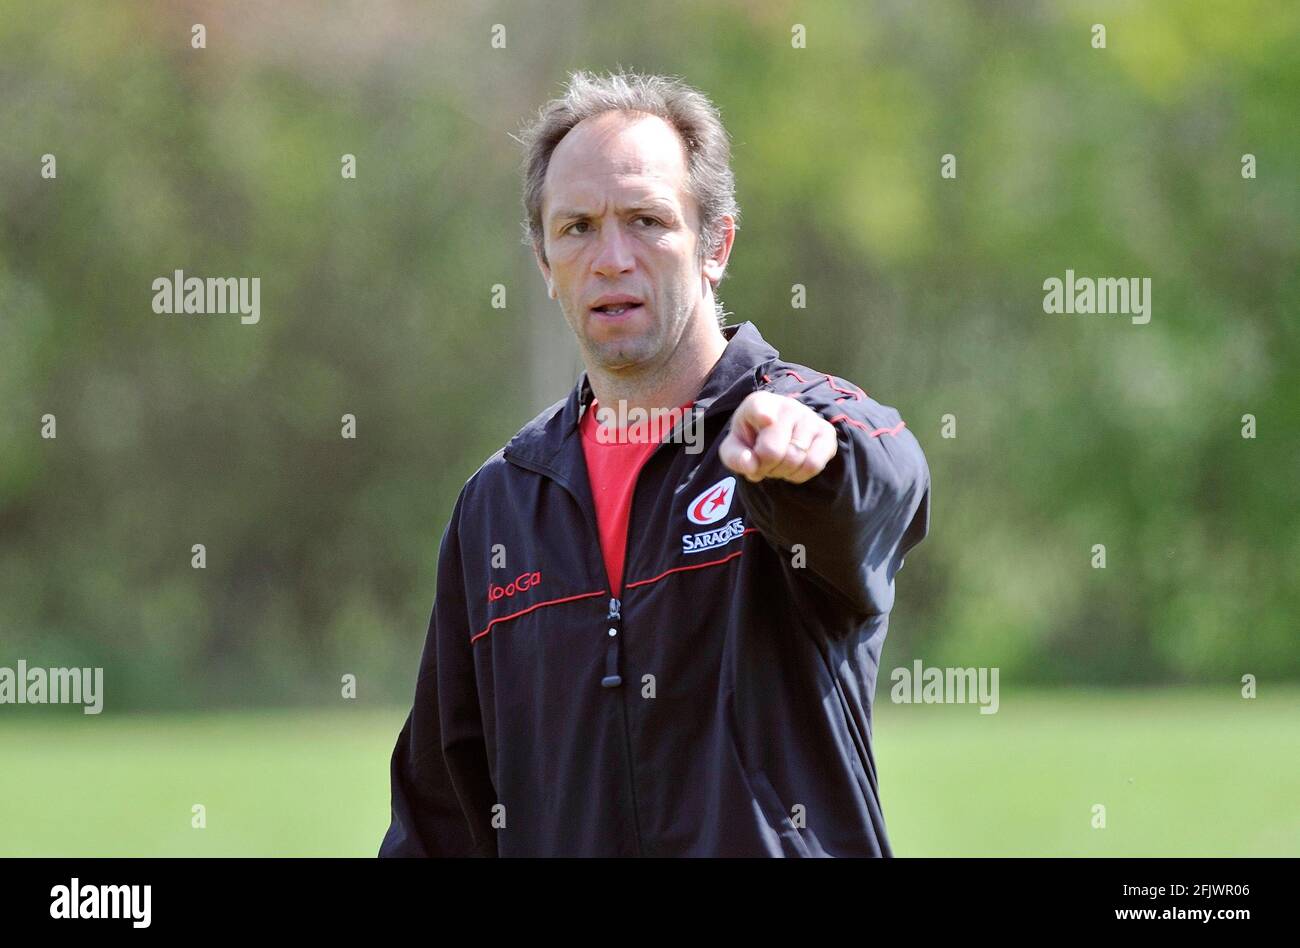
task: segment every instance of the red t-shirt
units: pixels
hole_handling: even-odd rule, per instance
[[[593,398],[580,423],[582,442],[596,514],[601,549],[613,597],[621,595],[630,512],[636,481],[642,466],[672,428],[671,422],[665,418],[657,426],[652,416],[643,426],[634,425],[625,429],[612,429],[604,442],[598,440],[597,401]],[[693,400],[680,407],[685,411],[693,404]]]

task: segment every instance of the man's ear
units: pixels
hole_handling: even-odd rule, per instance
[[[723,215],[715,226],[722,237],[714,254],[704,259],[702,266],[705,277],[716,287],[721,279],[725,270],[734,241],[735,233],[734,218],[730,215]]]
[[[548,288],[548,297],[552,299],[557,299],[557,295],[554,287],[554,281],[549,267],[544,259],[544,254],[543,250],[539,244],[533,243],[533,250],[536,262]]]

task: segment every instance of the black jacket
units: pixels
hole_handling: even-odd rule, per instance
[[[929,526],[929,473],[923,452],[896,412],[842,380],[781,359],[750,322],[724,329],[729,344],[695,400],[703,415],[703,451],[669,437],[648,459],[634,488],[622,599],[612,599],[602,559],[578,423],[592,396],[585,373],[568,397],[538,415],[474,473],[461,492],[441,544],[436,594],[413,703],[391,759],[392,820],[379,855],[803,856],[891,855],[880,805],[871,734],[871,707],[897,569]],[[805,484],[735,478],[734,489],[714,490],[733,474],[717,458],[732,412],[747,395],[760,389],[796,396],[836,425],[840,449],[824,470]]]

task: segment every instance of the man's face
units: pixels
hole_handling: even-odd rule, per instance
[[[578,123],[554,149],[545,180],[542,219],[547,263],[537,260],[579,343],[588,366],[613,371],[657,368],[671,358],[688,324],[702,312],[704,274],[697,253],[698,207],[685,191],[687,170],[684,146],[673,129],[658,117],[608,112]],[[636,304],[619,313],[595,308],[607,297],[631,297]]]

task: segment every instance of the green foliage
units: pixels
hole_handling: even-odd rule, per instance
[[[1300,523],[1297,519],[1297,266],[1297,6],[1282,2],[1113,5],[1099,12],[1050,4],[631,5],[579,35],[548,5],[474,12],[401,5],[397,16],[211,12],[207,50],[189,49],[190,12],[162,4],[27,4],[0,1],[0,661],[106,665],[118,707],[163,707],[320,701],[348,671],[393,700],[408,700],[432,599],[436,548],[456,493],[478,465],[538,410],[564,393],[577,366],[564,324],[518,237],[518,150],[507,134],[557,88],[567,68],[629,66],[685,76],[716,99],[733,136],[743,224],[721,294],[736,320],[751,319],[789,357],[850,378],[902,413],[928,453],[934,480],[932,533],[904,569],[885,661],[1001,665],[1004,676],[1044,682],[1213,681],[1300,676]],[[174,271],[262,278],[262,321],[153,314],[151,280]],[[1152,322],[1043,314],[1042,282],[1071,268],[1080,274],[1152,278]],[[1108,49],[1089,46],[1092,17],[1107,23]],[[508,49],[488,48],[493,22],[508,25]],[[805,22],[809,48],[791,49],[790,25]],[[58,416],[58,439],[39,438],[42,414]],[[191,544],[206,544],[208,568],[190,569]],[[340,156],[357,155],[357,180],[340,178]],[[39,177],[42,154],[57,155],[57,180]],[[808,309],[789,308],[793,283],[807,286]],[[339,437],[344,412],[359,420],[355,442]],[[939,177],[940,156],[957,156],[958,178]],[[1244,413],[1259,419],[1256,440],[1239,437]],[[1240,159],[1257,155],[1258,179],[1242,180]],[[1096,543],[1107,546],[1107,569],[1088,565]],[[496,283],[510,293],[506,310],[489,305]],[[959,421],[955,440],[938,434],[946,413]]]

